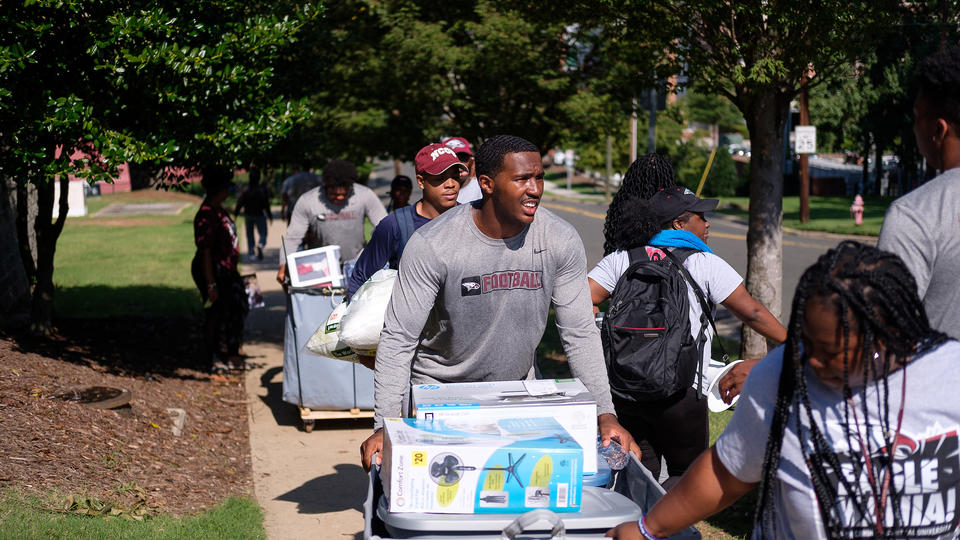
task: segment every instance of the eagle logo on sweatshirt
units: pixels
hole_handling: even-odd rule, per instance
[[[481,294],[480,276],[475,276],[462,279],[461,284],[462,289],[461,292],[461,296],[472,296]]]

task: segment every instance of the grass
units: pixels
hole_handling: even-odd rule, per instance
[[[783,197],[783,226],[800,230],[818,231],[842,234],[877,236],[879,232],[886,209],[894,198],[869,196],[864,197],[865,205],[863,225],[855,226],[849,209],[853,201],[853,197],[828,196],[815,196],[810,198],[810,222],[803,224],[799,222],[799,196]],[[747,219],[749,206],[749,197],[728,197],[721,199],[721,207],[716,212]]]
[[[145,518],[141,521],[126,519],[122,516],[88,516],[54,510],[55,505],[36,497],[27,497],[11,489],[0,492],[0,539],[40,538],[59,539],[89,538],[132,539],[229,538],[234,539],[265,539],[262,508],[250,497],[233,497],[226,500],[217,507],[197,515],[178,517],[162,515]]]
[[[109,219],[109,225],[98,224],[98,218],[73,218],[68,221],[58,242],[55,262],[54,281],[57,288],[54,298],[56,313],[60,316],[86,318],[129,316],[179,316],[200,314],[201,308],[200,298],[191,277],[190,266],[195,250],[193,238],[192,218],[194,207],[189,207],[176,216],[154,216],[149,218],[149,224],[141,224],[145,216]]]

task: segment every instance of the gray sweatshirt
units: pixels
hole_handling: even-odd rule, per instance
[[[923,300],[931,326],[955,338],[960,338],[960,287],[957,283],[960,272],[960,168],[955,168],[947,171],[893,202],[887,211],[879,237],[878,247],[896,254],[904,260],[917,282],[919,295]]]
[[[473,205],[459,205],[417,230],[407,244],[400,263],[399,277],[386,311],[384,327],[377,352],[375,380],[375,428],[380,428],[383,417],[397,417],[405,413],[404,398],[413,383],[532,379],[536,350],[545,329],[550,303],[555,306],[556,322],[573,375],[581,379],[597,401],[599,415],[613,412],[599,332],[594,322],[586,277],[586,259],[582,241],[572,226],[541,206],[532,224],[514,238],[493,240],[480,232],[473,219]]]
[[[296,251],[305,238],[308,249],[334,244],[340,246],[341,263],[355,257],[364,246],[364,217],[369,218],[374,227],[386,216],[386,211],[376,194],[368,187],[355,183],[351,193],[342,205],[333,205],[326,197],[322,186],[307,191],[298,199],[283,241],[283,247],[280,251],[280,265],[286,264],[286,256]]]

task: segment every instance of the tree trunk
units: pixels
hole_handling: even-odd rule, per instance
[[[883,148],[880,142],[876,140],[875,153],[875,188],[874,193],[877,195],[881,195],[883,175],[884,175],[883,158]]]
[[[54,288],[53,279],[56,244],[64,225],[69,208],[68,203],[69,179],[68,175],[62,175],[59,179],[41,180],[36,183],[38,212],[34,225],[37,239],[37,253],[36,280],[33,292],[31,315],[31,331],[37,334],[48,335],[52,330]],[[54,183],[60,181],[59,212],[56,221],[53,221]]]
[[[862,157],[862,175],[861,186],[858,191],[863,192],[869,184],[869,159],[872,147],[871,142],[870,133],[868,132],[864,134]]]
[[[748,292],[777,318],[782,319],[782,215],[784,142],[783,133],[788,112],[789,97],[774,91],[755,95],[744,101],[746,105],[743,109],[751,139],[751,161],[749,175],[749,223],[747,236],[748,258],[746,285]],[[767,351],[766,339],[744,325],[741,346],[741,358],[753,358],[763,356]]]
[[[30,215],[31,203],[30,182],[24,179],[18,179],[16,186],[17,209],[16,226],[21,262],[32,292],[36,279],[36,261],[30,236]]]

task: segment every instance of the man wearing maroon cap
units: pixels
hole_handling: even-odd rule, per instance
[[[462,204],[478,200],[482,198],[482,193],[477,180],[475,166],[475,161],[470,144],[465,138],[459,137],[450,137],[443,140],[442,144],[453,150],[456,154],[459,160],[465,165],[465,170],[460,174],[462,179],[460,192],[458,196],[457,201]]]
[[[347,294],[348,300],[362,284],[374,273],[388,263],[390,268],[397,269],[403,249],[413,232],[447,210],[457,205],[457,196],[460,190],[461,175],[467,168],[452,149],[442,144],[434,143],[423,147],[415,157],[416,180],[423,193],[423,198],[415,204],[396,210],[381,221],[374,231],[368,244],[360,256],[349,280]]]

